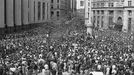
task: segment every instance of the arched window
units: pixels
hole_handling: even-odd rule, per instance
[[[120,17],[118,17],[117,22],[118,25],[122,25],[122,18]]]

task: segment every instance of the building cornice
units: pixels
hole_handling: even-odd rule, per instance
[[[101,9],[108,10],[117,10],[124,9],[124,7],[95,7],[97,8],[92,8],[92,10],[103,10]]]
[[[111,9],[116,8],[114,9],[126,8],[134,8],[134,6],[124,6],[122,7],[92,7],[92,9]]]
[[[129,7],[127,6],[125,7],[96,7],[91,9],[94,10],[122,10],[127,8],[128,9],[134,9],[134,6]]]
[[[124,6],[124,8],[134,8],[134,6]]]

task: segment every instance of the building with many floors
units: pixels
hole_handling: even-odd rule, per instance
[[[51,19],[54,20],[60,20],[62,18],[67,18],[72,12],[73,10],[74,12],[74,1],[76,0],[50,0],[51,8],[50,6],[51,10],[51,14],[50,12],[51,16]]]
[[[50,20],[50,5],[49,0],[0,0],[0,17],[1,15],[0,22],[0,33],[3,33],[8,30],[11,31],[13,31],[19,28],[20,30],[20,28],[29,26],[29,24],[41,23],[46,21]]]
[[[68,19],[72,19],[76,14],[76,0],[66,0],[66,10],[68,17]]]
[[[91,5],[91,0],[76,0],[76,2],[77,6],[76,4],[76,9],[77,15],[78,15],[84,18],[85,20],[85,24],[87,27],[87,33],[88,33],[92,34],[92,25],[91,20],[92,16],[91,18],[92,14],[92,9],[91,11],[92,7],[91,9],[92,3]]]
[[[85,1],[83,0],[76,0],[76,11],[79,16],[83,16],[84,18],[85,14]]]
[[[76,12],[76,7],[77,3],[76,5],[76,0],[70,0],[71,4],[70,2],[71,10],[71,11],[74,15]]]
[[[119,28],[117,27],[121,28],[119,29],[125,32],[129,32],[134,31],[134,0],[92,0],[92,23],[95,27],[102,28],[108,28],[112,26]]]
[[[14,30],[18,30],[26,28],[32,25],[37,23],[41,23],[55,19],[57,20],[61,18],[62,17],[66,17],[66,16],[71,14],[71,13],[75,12],[76,7],[75,4],[76,6],[76,1],[74,0],[0,0],[0,11],[1,9],[0,14],[1,18],[0,19],[0,33],[5,33],[6,31],[13,32]]]
[[[90,23],[91,25],[91,18],[92,14],[91,5],[91,0],[83,0],[85,1],[84,5],[84,9],[85,19],[85,24],[89,24]]]
[[[91,18],[92,14],[92,9],[91,11],[92,7],[91,8],[92,4],[91,6],[91,0],[83,0],[85,1],[84,5],[85,11],[85,24],[87,27],[87,33],[90,33],[92,36],[92,25],[91,21],[92,17]]]
[[[76,10],[77,14],[85,18],[85,23],[86,25],[90,23],[89,20],[90,22],[89,18],[90,20],[92,15],[91,4],[91,0],[76,0]]]

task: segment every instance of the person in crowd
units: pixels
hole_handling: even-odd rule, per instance
[[[106,75],[124,75],[122,74],[130,75],[128,74],[133,75],[134,71],[134,60],[133,62],[134,56],[134,52],[132,48],[132,44],[133,44],[131,37],[133,35],[125,33],[111,30],[99,31],[93,30],[94,34],[93,36],[88,34],[88,35],[83,32],[79,32],[75,31],[65,36],[65,35],[59,39],[49,39],[49,43],[48,45],[48,41],[43,41],[48,39],[47,34],[40,34],[41,30],[40,28],[30,31],[19,34],[14,34],[6,35],[4,39],[0,40],[0,49],[2,49],[0,53],[1,53],[4,63],[0,65],[0,73],[3,75],[7,75],[10,71],[14,73],[15,75],[16,71],[18,71],[20,75],[31,75],[34,73],[38,75],[38,73],[42,73],[42,75],[63,75],[61,74],[68,75],[84,75],[82,74],[87,75],[92,71],[100,71],[104,73]],[[13,64],[17,64],[18,65],[13,65]]]

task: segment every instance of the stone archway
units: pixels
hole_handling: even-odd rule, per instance
[[[122,31],[123,23],[122,17],[118,17],[117,20],[117,22],[114,28],[114,29],[118,31]]]
[[[118,17],[117,20],[117,25],[123,25],[122,17]]]

